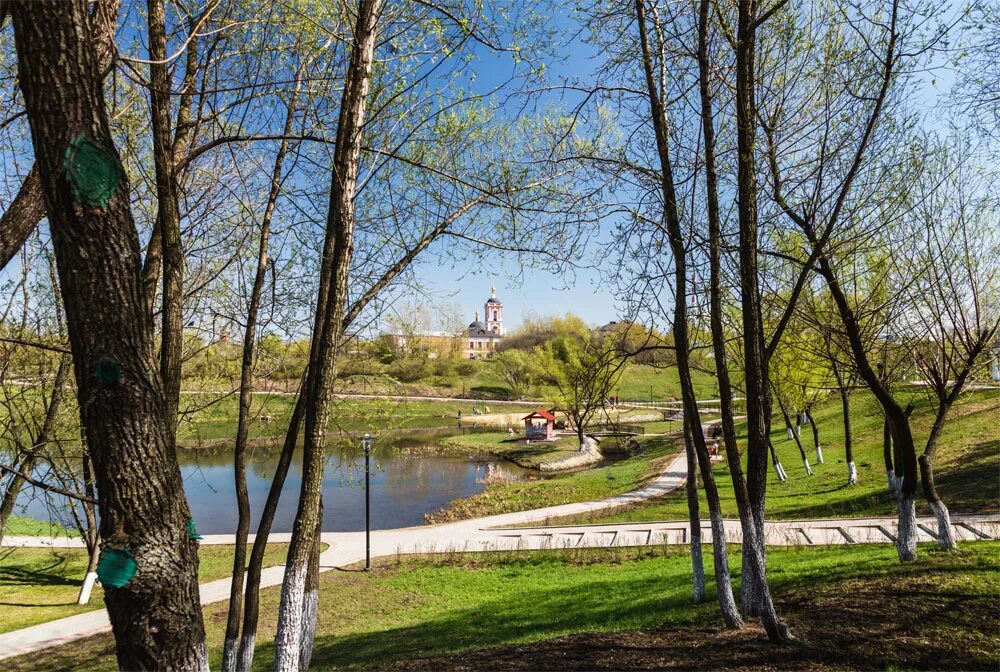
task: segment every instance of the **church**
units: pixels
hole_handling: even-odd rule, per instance
[[[468,326],[468,346],[464,351],[465,358],[472,359],[478,359],[490,357],[497,349],[505,334],[505,329],[503,323],[503,303],[497,298],[495,285],[491,289],[491,295],[487,300],[484,306],[485,323],[480,320],[480,313],[476,311],[475,320]]]

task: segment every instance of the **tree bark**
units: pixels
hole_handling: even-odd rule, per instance
[[[326,236],[306,388],[305,433],[302,486],[282,587],[275,644],[275,670],[292,672],[298,668],[301,652],[307,571],[319,523],[326,440],[337,354],[343,330],[350,264],[353,253],[355,219],[354,202],[360,158],[361,134],[364,123],[381,0],[360,0],[338,123]]]
[[[853,439],[850,404],[850,393],[845,384],[841,373],[835,361],[831,361],[837,384],[842,406],[842,411],[845,442],[845,457],[848,467],[848,485],[854,485],[858,483],[858,472],[854,461],[853,452]]]
[[[701,524],[698,494],[697,469],[697,461],[690,428],[685,419],[683,432],[686,456],[687,472],[686,491],[689,515],[690,543],[692,562],[693,584],[693,603],[699,604],[705,601],[706,594],[704,564],[702,550]]]
[[[166,416],[168,423],[168,439],[172,444],[175,440],[180,391],[180,380],[183,342],[183,252],[181,246],[179,198],[174,170],[170,99],[172,89],[167,60],[165,16],[163,0],[147,0],[147,11],[149,35],[150,77],[150,104],[157,201],[157,230],[162,258],[163,283],[161,322],[160,370]]]
[[[126,669],[204,670],[208,668],[197,580],[197,545],[186,532],[190,518],[156,373],[147,362],[152,333],[145,311],[145,297],[139,276],[140,260],[138,237],[129,207],[128,184],[112,139],[84,0],[14,3],[12,11],[21,87],[23,91],[53,239],[74,362],[81,419],[97,477],[103,546],[123,549],[138,564],[136,574],[122,587],[106,586],[105,599],[115,637],[119,667]],[[78,152],[85,152],[87,161],[74,162]]]
[[[663,216],[674,261],[674,296],[673,333],[676,357],[682,394],[685,424],[690,434],[699,463],[709,508],[712,528],[716,586],[724,623],[731,628],[741,627],[743,623],[733,597],[721,504],[704,436],[691,377],[689,359],[690,347],[687,321],[687,276],[686,255],[677,207],[667,124],[667,114],[654,73],[654,66],[646,26],[644,0],[634,0],[648,96],[660,167],[660,186],[663,198]]]
[[[0,270],[2,270],[17,253],[36,226],[45,216],[45,206],[41,178],[37,163],[31,167],[14,199],[0,219]],[[104,72],[109,69],[111,62],[114,30],[116,25],[120,0],[104,0],[96,4],[91,20],[94,52],[103,77]]]
[[[261,515],[247,568],[242,630],[239,649],[238,668],[239,672],[250,672],[254,656],[259,613],[259,593],[261,574],[267,541],[288,471],[293,458],[305,410],[304,381],[300,386],[300,390],[289,422],[289,426]]]
[[[813,416],[811,405],[803,412],[808,421],[812,430],[816,455],[818,464],[823,464],[824,462],[818,426]]]

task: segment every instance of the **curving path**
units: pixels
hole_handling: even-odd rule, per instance
[[[688,522],[669,522],[527,527],[531,523],[629,505],[667,494],[686,482],[686,458],[683,452],[670,461],[659,477],[643,488],[601,500],[568,504],[430,526],[372,531],[371,536],[371,556],[500,550],[535,550],[557,548],[614,547],[689,543]],[[766,523],[766,542],[772,545],[805,545],[873,543],[892,543],[895,518],[776,521]],[[26,654],[111,630],[106,610],[100,609],[0,635],[0,659]],[[329,547],[320,557],[320,571],[327,571],[365,560],[365,532],[322,533]],[[957,540],[1000,539],[1000,514],[977,516],[951,516]],[[4,539],[4,546],[35,547],[83,547],[82,540],[70,538],[11,537]],[[202,605],[229,599],[230,578],[200,584],[200,596]],[[280,585],[284,570],[283,565],[262,570],[261,587]],[[934,540],[934,518],[918,520],[919,541]],[[726,539],[738,544],[742,538],[738,520],[726,520]],[[202,544],[234,544],[235,535],[205,535]],[[269,540],[278,543],[290,541],[291,534],[273,534]],[[712,531],[707,526],[702,529],[703,543],[710,543]]]

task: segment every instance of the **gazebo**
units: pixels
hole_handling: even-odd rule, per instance
[[[544,410],[536,410],[523,418],[525,429],[525,437],[530,440],[546,440],[554,438],[556,435],[555,423],[556,419],[552,412]]]

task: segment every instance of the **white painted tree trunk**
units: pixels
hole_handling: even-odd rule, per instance
[[[848,483],[850,485],[856,485],[858,482],[858,471],[855,463],[856,462],[852,461],[848,463],[848,472],[849,470]]]
[[[813,475],[808,458],[804,458],[803,461],[804,467],[806,472],[808,476],[812,476]]]
[[[917,530],[914,498],[910,495],[904,494],[901,489],[897,496],[899,511],[897,538],[896,544],[899,560],[903,562],[914,561],[917,556],[916,550]]]
[[[787,479],[787,475],[780,462],[776,462],[774,466],[776,475],[781,483],[784,483]]]
[[[238,668],[238,672],[250,672],[252,669],[252,664],[255,651],[255,635],[249,634],[244,634],[241,638],[241,645],[240,649],[243,654],[239,661]]]
[[[693,603],[700,604],[704,602],[706,597],[706,589],[703,554],[700,535],[696,538],[692,535],[691,549],[693,574]]]
[[[929,502],[936,518],[938,526],[938,542],[942,549],[947,550],[955,550],[957,546],[954,536],[950,520],[950,514],[945,504],[941,501]]]
[[[893,470],[889,470],[887,473],[887,479],[888,489],[890,493],[897,494],[898,490],[896,479]]]
[[[96,571],[91,571],[86,574],[78,599],[78,605],[85,605],[89,603],[93,588],[97,580],[97,575]]]
[[[822,449],[821,445],[817,445],[816,448],[817,463],[819,464],[823,464],[824,462],[823,456]]]
[[[275,672],[298,672],[301,643],[303,611],[305,596],[306,565],[287,568],[283,580],[279,606],[277,629],[275,639]]]
[[[791,427],[787,427],[786,430],[788,439],[790,440],[795,438],[795,436]]]
[[[306,591],[304,599],[303,629],[300,647],[300,670],[308,670],[313,649],[317,625],[319,593],[318,588],[314,588]]]

